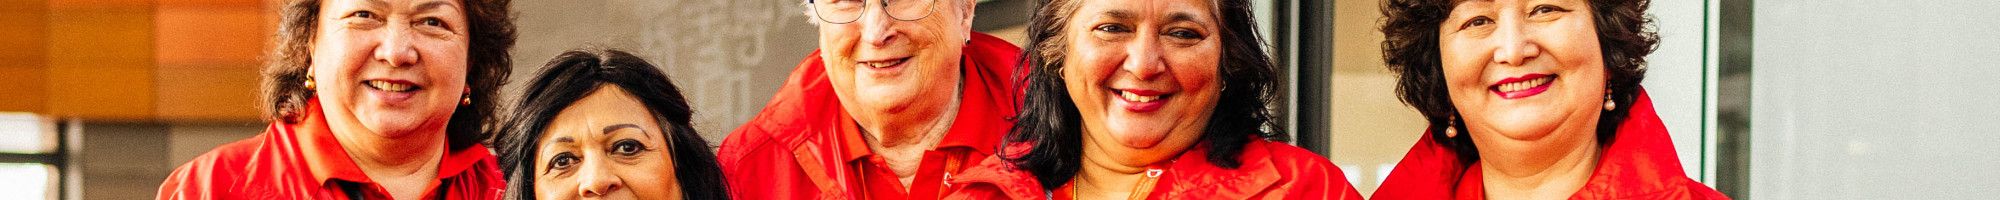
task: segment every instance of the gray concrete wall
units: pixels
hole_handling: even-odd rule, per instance
[[[2000,54],[2000,29],[1990,22],[2000,18],[2000,1],[1974,0],[1916,1],[1833,0],[1829,1],[1762,0],[1754,3],[1754,65],[1751,89],[1751,130],[1750,197],[1757,199],[1991,199],[2000,195],[2000,172],[1991,168],[2000,164],[2000,122],[2000,107],[1993,98],[2000,95],[2000,62],[1993,59]]]

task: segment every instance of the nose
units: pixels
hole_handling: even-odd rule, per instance
[[[1160,77],[1160,75],[1165,74],[1164,57],[1164,51],[1159,43],[1160,41],[1157,34],[1139,34],[1144,36],[1138,37],[1126,47],[1127,56],[1120,69],[1133,75],[1140,80],[1151,80]]]
[[[1497,21],[1499,26],[1496,32],[1496,40],[1499,44],[1493,55],[1493,60],[1502,64],[1519,66],[1539,56],[1540,50],[1536,40],[1529,34],[1530,30],[1518,19],[1504,19]]]
[[[611,173],[610,174],[604,165],[597,163],[603,161],[587,161],[590,160],[600,160],[598,159],[588,159],[580,166],[578,173],[578,195],[582,197],[601,197],[609,193],[622,189],[622,179]]]
[[[389,26],[381,43],[377,47],[374,52],[374,56],[378,61],[386,63],[394,67],[406,67],[413,66],[421,60],[414,46],[414,34],[417,34],[406,25],[393,25]]]
[[[875,0],[877,7],[870,9],[864,9],[861,19],[856,22],[862,29],[862,42],[875,46],[887,46],[900,37],[899,33],[895,32],[893,27],[898,20],[894,19],[887,14],[887,1]]]

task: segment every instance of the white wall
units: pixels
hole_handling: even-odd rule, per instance
[[[1851,0],[1804,1],[1765,0],[1754,2],[1754,77],[1752,82],[1751,197],[1758,199],[1990,199],[2000,196],[2000,169],[2000,130],[2000,107],[1993,98],[2000,96],[2000,63],[1992,60],[2000,55],[2000,27],[1991,23],[2000,17],[2000,1],[1978,0],[1918,1],[1875,1]]]
[[[1713,151],[1705,147],[1712,147],[1714,128],[1703,128],[1705,120],[1711,122],[1715,112],[1713,103],[1715,73],[1713,47],[1704,35],[1711,34],[1712,27],[1705,17],[1714,9],[1703,1],[1653,1],[1649,13],[1655,17],[1656,32],[1661,39],[1655,52],[1648,56],[1648,69],[1645,80],[1640,84],[1648,91],[1661,118],[1672,138],[1684,171],[1691,177],[1704,182],[1711,181],[1703,174],[1712,174],[1713,166],[1705,164]]]

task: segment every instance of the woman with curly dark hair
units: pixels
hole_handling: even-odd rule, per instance
[[[1653,51],[1658,37],[1646,27],[1652,22],[1645,14],[1649,0],[1388,0],[1384,6],[1384,59],[1391,70],[1399,73],[1398,92],[1404,102],[1416,108],[1429,122],[1430,128],[1377,190],[1372,199],[1725,199],[1719,192],[1685,177],[1669,138],[1640,83],[1646,68],[1644,57]]]
[[[953,179],[954,198],[996,199],[1361,199],[1343,177],[1342,172],[1324,157],[1281,142],[1269,141],[1283,131],[1275,126],[1267,107],[1273,99],[1278,72],[1261,47],[1247,0],[1051,0],[1042,2],[1030,25],[1030,40],[1026,54],[1027,76],[1022,109],[1002,152]]]
[[[495,159],[481,143],[497,109],[496,94],[511,70],[510,50],[516,40],[508,0],[286,0],[284,4],[274,49],[263,71],[261,99],[270,127],[261,135],[215,148],[176,169],[163,183],[157,197],[161,199],[494,199],[505,184],[493,163]]]

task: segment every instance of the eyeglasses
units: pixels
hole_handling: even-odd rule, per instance
[[[859,19],[865,12],[867,5],[871,0],[810,0],[809,4],[820,19],[825,22],[833,24],[842,24],[851,23]],[[877,3],[879,7],[883,9],[889,17],[903,21],[912,21],[921,19],[931,14],[936,0],[872,0]]]

